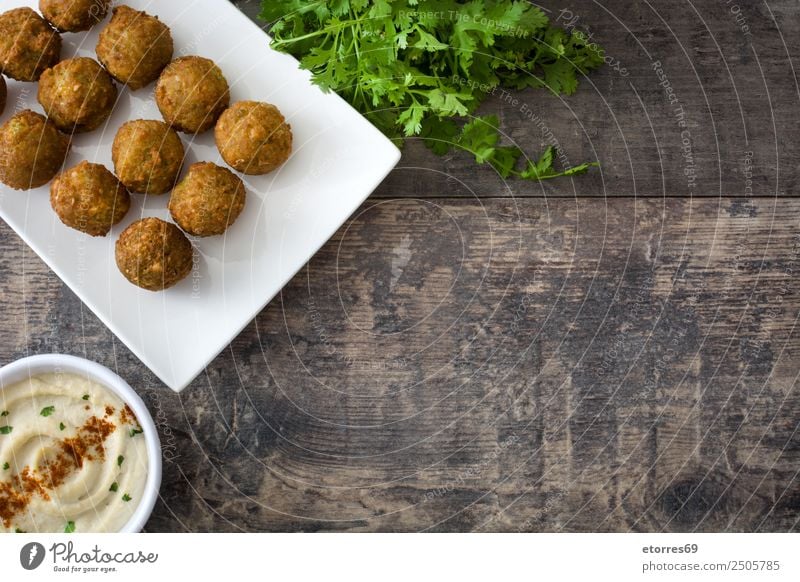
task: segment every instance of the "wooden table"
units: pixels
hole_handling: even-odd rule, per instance
[[[543,184],[506,182],[461,154],[437,159],[419,143],[409,142],[399,168],[289,285],[181,396],[171,393],[111,334],[5,225],[1,225],[2,362],[45,351],[88,356],[118,371],[142,393],[157,420],[165,454],[163,487],[147,531],[432,531],[797,531],[800,518],[799,335],[800,207],[798,193],[800,13],[796,0],[750,2],[614,0],[547,3],[556,19],[587,28],[606,49],[610,65],[586,79],[576,95],[563,100],[536,90],[515,95],[517,102],[495,95],[484,109],[501,113],[504,132],[533,154],[555,138],[572,163],[599,158],[602,172]],[[242,2],[240,7],[255,18],[259,2]]]

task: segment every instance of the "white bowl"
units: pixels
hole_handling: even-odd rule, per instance
[[[151,514],[158,496],[162,475],[162,457],[160,443],[154,421],[143,401],[127,382],[107,368],[97,363],[74,356],[58,354],[48,354],[26,357],[0,368],[0,390],[36,375],[57,372],[70,372],[86,376],[109,389],[131,407],[144,431],[148,456],[148,474],[142,498],[130,520],[118,531],[121,533],[135,533],[141,531]]]

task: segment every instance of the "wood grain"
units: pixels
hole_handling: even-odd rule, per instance
[[[27,332],[4,325],[3,361],[50,348],[37,338],[58,337],[58,350],[90,356],[115,369],[141,391],[157,419],[167,459],[161,500],[147,529],[155,531],[284,530],[689,531],[782,531],[797,528],[800,405],[795,384],[800,344],[795,326],[800,299],[791,279],[798,268],[800,202],[757,200],[531,200],[398,200],[369,202],[184,394],[173,396],[29,253],[22,265],[17,251],[0,262],[7,321],[24,322]],[[43,310],[41,297],[20,291],[35,286],[51,293]],[[2,227],[3,246],[22,249],[15,236]]]

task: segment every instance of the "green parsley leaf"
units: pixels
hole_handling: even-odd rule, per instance
[[[60,430],[63,431],[66,427],[66,425],[62,422],[60,422],[59,425]]]
[[[8,470],[10,468],[10,464],[7,462],[5,462],[2,467],[3,470]]]
[[[130,429],[129,433],[130,437],[133,437],[139,434],[143,434],[143,429],[139,428],[134,428],[136,429]]]
[[[19,533],[22,534],[27,533],[26,531],[19,528],[15,528],[15,533]]]
[[[83,400],[88,401],[90,397],[90,395],[88,394],[84,394],[82,397]]]
[[[14,427],[10,426],[2,426],[4,427],[0,427],[0,434],[7,435],[11,433]]]
[[[76,527],[74,521],[68,521],[65,527],[64,532],[65,533],[71,533],[75,532]]]
[[[298,57],[302,68],[311,72],[313,82],[324,91],[334,90],[398,145],[408,138],[421,137],[434,154],[445,155],[458,148],[469,152],[479,164],[488,164],[501,176],[535,181],[580,174],[599,164],[592,162],[572,166],[552,148],[546,148],[538,159],[532,159],[515,145],[504,145],[496,116],[476,117],[476,111],[489,96],[527,88],[542,88],[559,95],[572,95],[577,89],[582,76],[604,64],[604,51],[577,28],[568,32],[552,24],[544,10],[525,0],[331,0],[262,0],[261,18],[269,23],[273,48]]]
[[[7,410],[3,410],[5,411],[0,412],[0,417],[4,417],[9,415],[9,411]]]
[[[117,463],[118,467],[122,465],[125,459],[123,455],[119,455],[117,458]]]
[[[127,502],[131,501],[132,497],[127,493],[125,493],[122,497],[123,501]]]
[[[118,490],[118,484],[117,482],[113,482],[110,487],[109,490],[111,492],[117,492]]]
[[[55,411],[55,406],[50,405],[46,407],[41,410],[40,415],[44,417],[48,417],[54,413]]]

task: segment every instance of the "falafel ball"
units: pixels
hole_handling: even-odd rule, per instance
[[[217,146],[224,160],[233,168],[245,174],[254,175],[266,174],[277,168],[289,158],[292,150],[292,129],[276,106],[270,104],[251,101],[242,101],[234,104],[222,114],[215,128],[215,137]]]
[[[123,124],[117,133],[112,146],[112,157],[116,174],[125,186],[132,192],[151,194],[163,194],[169,191],[176,183],[182,168],[185,153],[183,145],[176,132],[163,122],[154,120],[135,120]]]
[[[7,88],[6,83],[4,77],[0,76],[0,116],[4,112],[7,96]]]
[[[80,164],[63,172],[55,178],[50,187],[50,196],[51,206],[64,224],[72,228],[93,236],[105,236],[110,231],[112,226],[120,222],[126,215],[130,207],[130,196],[126,188],[105,166],[82,161]]]
[[[63,165],[70,148],[70,139],[59,131],[55,125],[42,115],[30,110],[25,110],[15,115],[0,127],[0,181],[12,188],[19,190],[27,190],[42,186],[51,180]]]
[[[100,61],[114,78],[135,90],[144,87],[157,79],[164,68],[171,61],[173,53],[173,41],[169,28],[155,17],[123,5],[113,9],[113,15],[109,24],[101,31],[96,53]]]
[[[62,44],[60,35],[40,16],[30,8],[24,7],[10,10],[0,14],[0,71],[13,79],[30,82],[38,81],[43,72],[57,63],[60,57]]]
[[[186,177],[176,186],[171,195],[169,203],[169,210],[176,223],[186,232],[192,235],[203,237],[222,234],[239,216],[245,205],[245,186],[240,178],[227,169],[208,162],[192,164]]]
[[[105,18],[112,0],[40,0],[39,8],[44,17],[58,30],[62,32],[79,32],[88,30]]]
[[[44,72],[41,76],[38,93],[38,100],[50,118],[60,130],[69,133],[81,133],[91,131],[102,125],[111,114],[117,98],[117,89],[109,74],[93,59],[83,57],[65,60]]]
[[[157,291],[169,288],[187,276],[192,271],[193,259],[192,245],[182,231],[175,225],[153,217],[148,217],[135,222],[125,229],[116,243],[115,252],[117,266],[122,274],[133,284],[150,291]]]
[[[230,92],[228,83],[219,67],[211,60],[196,56],[176,58],[162,72],[156,87],[156,102],[165,120],[176,129],[185,133],[196,134],[212,129],[221,114],[230,104]]]

